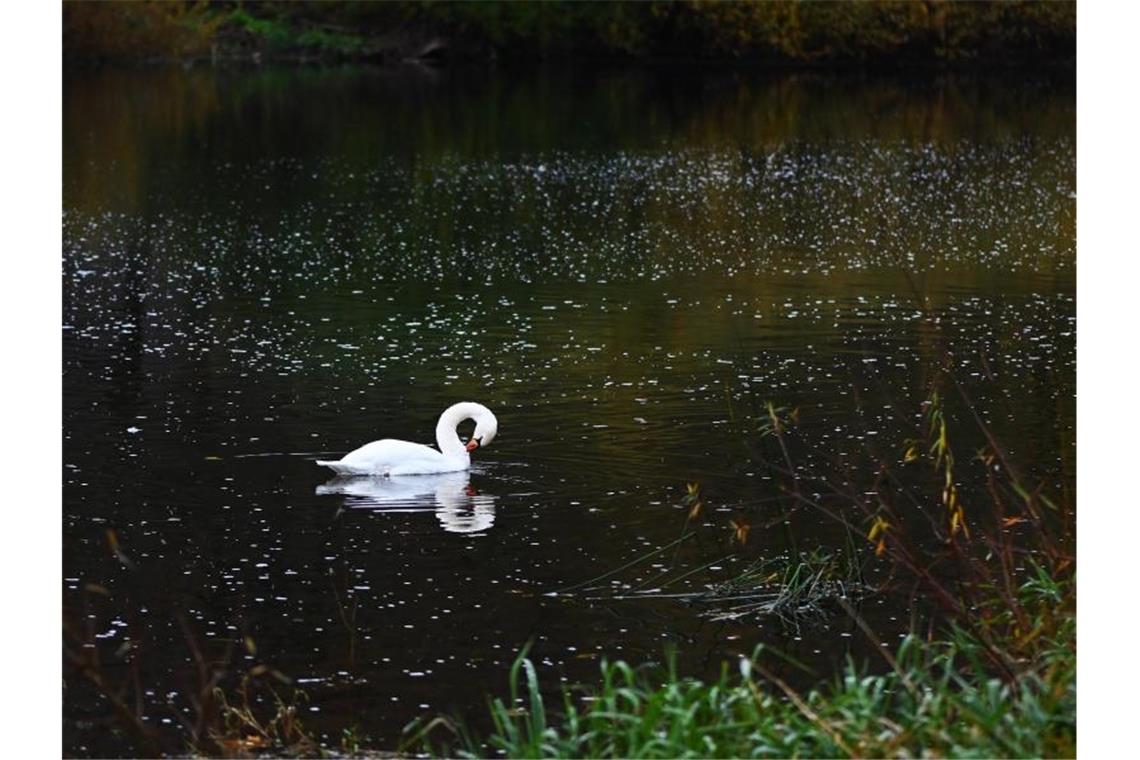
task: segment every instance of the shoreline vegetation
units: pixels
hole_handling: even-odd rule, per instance
[[[509,699],[494,698],[489,705],[495,730],[487,737],[475,737],[447,718],[410,727],[411,747],[437,757],[594,758],[763,757],[1076,757],[1075,617],[1065,605],[1071,602],[1070,582],[1058,584],[1040,569],[1037,576],[1024,584],[1018,596],[1037,622],[1032,652],[1022,651],[1012,678],[998,677],[984,665],[988,643],[966,630],[953,626],[946,635],[928,640],[911,633],[895,651],[881,650],[890,670],[878,674],[852,660],[830,681],[806,692],[798,692],[767,668],[780,654],[760,649],[732,665],[724,661],[718,680],[704,681],[680,676],[668,659],[665,667],[602,661],[599,685],[576,691],[564,688],[562,704],[548,704],[541,694],[535,668],[523,651],[509,671]],[[1045,619],[1058,619],[1061,623],[1045,632]]]
[[[1076,66],[1076,7],[1074,2],[870,0],[852,3],[788,0],[720,2],[705,0],[630,3],[524,2],[275,2],[194,0],[81,2],[70,0],[63,3],[63,47],[65,64],[76,65],[167,63],[255,64],[273,62],[310,63],[359,62],[381,64],[416,62],[467,64],[555,59],[639,62],[722,62],[781,68],[875,66],[955,67],[1001,66],[1047,68]]]

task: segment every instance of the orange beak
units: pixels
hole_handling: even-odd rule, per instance
[[[479,444],[477,440],[472,439],[466,444],[465,448],[467,452],[471,452],[478,448]]]

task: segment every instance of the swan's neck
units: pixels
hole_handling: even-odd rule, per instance
[[[450,407],[441,414],[436,429],[436,438],[440,451],[446,456],[459,456],[465,458],[469,456],[457,433],[457,428],[460,423],[468,419],[476,419],[488,412],[487,408],[480,404],[472,402],[461,402]]]

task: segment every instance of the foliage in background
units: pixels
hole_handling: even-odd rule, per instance
[[[849,62],[964,62],[1051,63],[1075,59],[1076,10],[1073,2],[952,2],[948,0],[868,0],[864,2],[808,2],[788,0],[609,2],[528,1],[518,2],[206,2],[202,0],[64,3],[64,51],[68,59],[113,59],[117,60],[274,57],[391,60],[437,55],[467,58],[595,57],[747,60],[787,65],[807,65]]]
[[[202,0],[174,0],[170,2],[65,2],[63,6],[63,43],[65,60],[70,58],[79,59],[100,58],[120,60],[142,60],[154,58],[185,59],[207,56],[224,19],[211,4]]]

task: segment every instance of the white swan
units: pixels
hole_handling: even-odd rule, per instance
[[[317,464],[330,468],[339,475],[406,475],[433,474],[466,470],[470,468],[470,452],[481,446],[489,445],[497,433],[497,419],[487,407],[473,402],[462,402],[453,405],[442,413],[436,427],[438,451],[428,446],[395,439],[385,439],[371,442],[347,454],[338,461],[317,460]],[[456,429],[459,423],[472,418],[476,424],[473,435],[466,445],[460,441]]]

